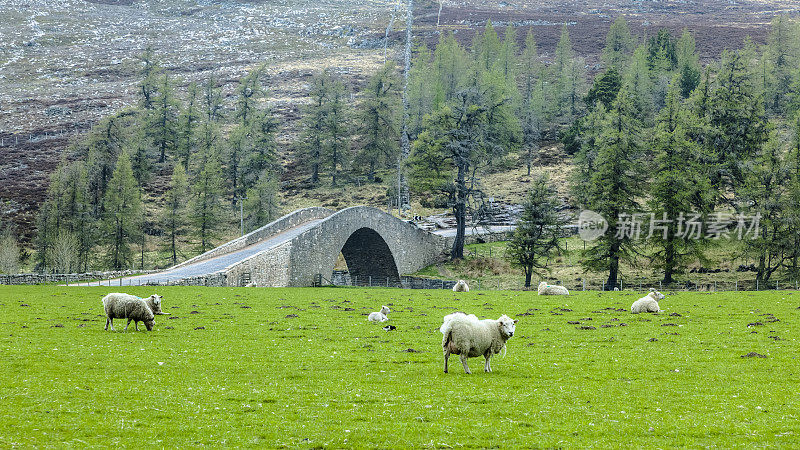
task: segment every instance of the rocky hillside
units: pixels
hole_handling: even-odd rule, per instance
[[[133,102],[136,83],[137,57],[147,45],[156,49],[168,70],[185,84],[213,76],[224,83],[226,95],[231,95],[236,81],[252,66],[267,61],[271,100],[285,127],[280,143],[285,155],[289,150],[300,105],[305,101],[308,77],[319,68],[334,67],[357,86],[384,61],[384,33],[391,22],[388,57],[395,58],[404,38],[404,6],[389,0],[90,0],[0,0],[0,208],[0,219],[16,221],[19,230],[30,237],[38,204],[43,198],[50,175],[73,139],[79,139],[97,120]],[[458,2],[425,0],[415,2],[415,36],[433,46],[441,30],[454,30],[458,39],[469,43],[475,30],[491,19],[501,33],[504,26],[532,28],[545,59],[553,52],[561,24],[569,24],[575,47],[595,69],[608,26],[618,14],[625,14],[634,32],[645,36],[663,25],[677,32],[686,25],[696,36],[700,53],[706,58],[718,55],[722,46],[738,46],[748,34],[761,43],[772,15],[796,10],[794,2],[781,0],[628,2],[619,0],[582,2],[530,0],[488,2],[468,0]],[[287,190],[295,176],[286,158]],[[297,198],[306,194],[294,190],[292,204],[305,203]],[[307,203],[317,203],[321,199],[310,198]]]

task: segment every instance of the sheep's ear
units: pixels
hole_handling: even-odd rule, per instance
[[[650,288],[650,292],[655,292],[656,290],[654,288]]]
[[[518,322],[518,319],[516,319],[512,322],[515,324],[519,323]]]

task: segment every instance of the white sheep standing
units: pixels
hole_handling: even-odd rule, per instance
[[[440,331],[443,335],[442,345],[444,354],[444,372],[448,373],[448,361],[451,354],[459,355],[466,374],[472,374],[466,362],[468,357],[475,357],[483,355],[485,359],[485,372],[491,372],[490,361],[492,355],[500,353],[505,346],[508,339],[513,336],[517,321],[503,314],[498,320],[488,319],[480,320],[473,314],[468,315],[462,312],[457,312],[445,316]]]
[[[543,281],[538,285],[538,295],[569,295],[569,291],[564,286],[554,285],[550,285]]]
[[[114,318],[127,319],[125,330],[126,331],[131,321],[134,321],[137,332],[138,330],[138,322],[143,321],[148,331],[152,331],[154,324],[154,307],[149,305],[149,301],[155,305],[157,300],[159,314],[164,314],[160,312],[160,296],[152,296],[147,299],[143,299],[129,294],[121,293],[109,293],[102,300],[107,320],[105,328],[108,331],[109,325],[114,332],[113,321]]]
[[[631,313],[653,312],[656,313],[661,311],[658,302],[666,297],[662,294],[654,289],[650,289],[652,290],[645,296],[637,300],[631,305]]]
[[[455,292],[469,292],[469,287],[466,281],[464,280],[458,280],[458,282],[453,286],[452,291]]]
[[[379,312],[373,312],[369,314],[368,319],[371,322],[384,322],[389,320],[388,316],[390,309],[386,306],[384,304]]]
[[[144,298],[154,315],[169,315],[171,313],[163,312],[161,308],[161,301],[164,297],[156,294],[154,294],[149,297]]]

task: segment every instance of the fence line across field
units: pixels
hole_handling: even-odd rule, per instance
[[[219,280],[213,280],[209,277],[199,277],[188,282],[184,281],[155,282],[144,274],[127,275],[110,278],[101,278],[96,274],[0,274],[0,285],[33,285],[40,284],[49,285],[82,284],[111,287],[134,286],[163,286],[170,285],[219,286]],[[697,282],[679,282],[668,284],[645,279],[621,279],[618,284],[619,291],[647,292],[650,288],[667,291],[692,291],[711,292],[734,291],[761,291],[796,290],[800,289],[800,280],[772,280],[765,282],[757,280],[720,280]],[[452,289],[458,280],[404,276],[399,277],[351,276],[346,273],[335,273],[330,279],[319,274],[314,279],[313,286],[337,286],[418,289]],[[477,279],[467,281],[471,290],[526,290],[522,280]],[[571,282],[555,280],[547,283],[564,286],[571,291],[611,291],[603,280],[582,279]],[[534,280],[528,290],[535,290],[541,280]],[[243,287],[247,283],[239,282]]]

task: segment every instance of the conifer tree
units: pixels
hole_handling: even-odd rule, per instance
[[[709,211],[712,198],[710,184],[698,160],[700,149],[698,143],[688,138],[686,122],[691,116],[686,114],[681,104],[681,88],[677,76],[667,95],[666,104],[658,117],[653,145],[655,156],[650,189],[650,228],[647,236],[656,248],[652,258],[656,268],[664,271],[663,282],[667,284],[674,282],[674,276],[683,272],[690,258],[704,260],[702,251],[705,243],[704,235],[697,236],[686,233],[685,219],[689,220],[697,214],[704,218]]]
[[[679,75],[679,84],[683,98],[688,98],[692,92],[698,85],[700,81],[701,73],[699,62],[699,58],[696,52],[694,37],[685,27],[681,35],[676,44],[676,59],[677,71]]]
[[[639,120],[634,96],[623,88],[603,121],[602,129],[596,141],[597,153],[588,194],[588,207],[605,218],[608,224],[608,230],[593,242],[592,246],[585,251],[583,264],[590,270],[601,271],[608,271],[607,288],[618,286],[620,261],[632,259],[638,244],[635,233],[635,214],[640,212],[639,200],[643,191],[641,158],[642,148],[642,127]]]
[[[532,161],[539,148],[539,142],[543,137],[546,126],[544,76],[544,67],[539,60],[535,38],[529,29],[525,42],[525,47],[521,59],[521,98],[519,116],[522,129],[522,138],[524,147],[526,151],[526,158],[527,174],[531,174]]]
[[[309,93],[311,101],[304,109],[301,121],[301,134],[299,139],[301,144],[300,163],[311,169],[310,183],[315,185],[319,183],[322,166],[322,157],[325,140],[324,132],[327,115],[327,102],[331,81],[325,73],[315,75],[311,81],[311,89]]]
[[[222,168],[217,156],[213,151],[209,152],[202,152],[198,160],[197,175],[192,183],[188,217],[192,230],[192,234],[197,242],[199,251],[203,253],[212,247],[220,226],[223,222],[224,216],[222,206],[223,187],[222,182]]]
[[[103,227],[106,238],[108,264],[110,268],[119,269],[131,267],[133,260],[133,254],[130,246],[138,237],[142,219],[143,209],[139,189],[133,174],[129,155],[123,151],[118,159],[107,189],[104,202],[105,208],[103,219]]]
[[[169,78],[168,74],[165,73],[159,77],[158,90],[156,95],[152,101],[152,106],[146,117],[146,134],[150,139],[153,146],[159,154],[159,163],[163,163],[166,159],[168,154],[172,154],[176,145],[176,132],[178,108],[178,104],[174,96],[173,85]]]
[[[176,155],[178,162],[183,165],[184,173],[188,171],[191,157],[193,153],[197,151],[197,130],[202,117],[200,105],[201,101],[199,89],[197,83],[193,82],[188,85],[185,107],[181,110],[180,115],[177,121],[177,132]]]
[[[350,127],[349,118],[349,112],[346,101],[347,93],[344,83],[338,77],[333,77],[329,84],[327,103],[324,125],[324,137],[323,156],[330,168],[331,184],[335,188],[342,172],[346,169],[349,162],[349,150],[348,135]]]
[[[276,219],[279,213],[278,182],[277,178],[269,171],[265,171],[255,184],[247,192],[247,196],[244,202],[244,209],[246,213],[246,217],[245,221],[248,229],[252,230],[267,224]]]
[[[547,260],[552,256],[560,252],[559,241],[561,234],[562,226],[566,224],[558,215],[557,208],[560,206],[554,189],[546,176],[540,175],[534,179],[523,205],[523,211],[512,238],[507,247],[507,257],[512,265],[521,268],[525,277],[525,287],[530,287],[532,274],[538,269],[545,269]]]
[[[400,102],[399,81],[394,72],[394,66],[388,64],[371,77],[365,90],[357,121],[357,132],[361,149],[356,156],[356,161],[366,173],[370,182],[375,181],[375,172],[379,166],[387,166],[396,161],[399,144],[399,132],[397,112]]]
[[[631,34],[628,24],[622,16],[618,16],[610,27],[606,37],[606,44],[603,50],[602,58],[605,63],[607,68],[613,68],[622,73],[628,65],[635,47],[635,42]]]
[[[164,208],[162,218],[162,226],[164,231],[165,241],[162,248],[167,252],[170,266],[177,264],[179,256],[182,256],[180,249],[186,234],[187,221],[186,216],[187,203],[186,200],[189,195],[189,185],[186,173],[181,162],[177,162],[174,166],[169,189],[164,195]]]

